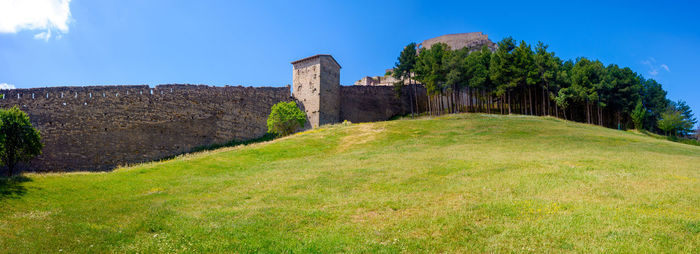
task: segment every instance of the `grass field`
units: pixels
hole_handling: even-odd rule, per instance
[[[381,252],[675,252],[700,253],[700,147],[651,138],[643,134],[620,131],[550,118],[470,114],[418,119],[324,127],[269,142],[193,154],[166,161],[123,168],[107,173],[88,173],[29,175],[0,183],[0,252],[119,252]]]

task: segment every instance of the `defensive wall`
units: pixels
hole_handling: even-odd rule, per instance
[[[267,130],[266,122],[271,106],[278,102],[290,100],[290,88],[214,87],[199,85],[159,85],[154,88],[142,86],[102,86],[19,89],[0,91],[4,96],[0,101],[0,107],[5,108],[17,105],[30,116],[31,122],[41,133],[44,146],[43,153],[27,165],[29,171],[81,171],[110,170],[120,165],[155,160],[187,152],[196,147],[227,142],[233,140],[244,140],[263,136]]]
[[[426,89],[420,85],[405,86],[398,97],[392,86],[339,86],[340,65],[329,55],[318,55],[295,62],[294,76],[295,92],[291,97],[291,87],[247,87],[235,86],[215,87],[203,85],[159,85],[153,88],[146,85],[117,86],[58,87],[4,90],[0,91],[0,108],[8,108],[16,105],[28,114],[32,123],[41,133],[44,148],[42,154],[29,163],[19,166],[26,171],[44,172],[55,171],[98,171],[111,170],[118,166],[161,159],[188,152],[197,147],[258,138],[267,132],[266,120],[273,104],[283,101],[297,100],[305,111],[312,127],[345,121],[359,122],[384,121],[398,115],[410,114],[412,107],[416,108],[416,99],[412,95],[416,92],[418,99],[417,112],[424,112],[426,108]]]
[[[427,108],[427,97],[425,87],[421,85],[412,85],[408,86],[404,86],[401,93],[401,96],[397,96],[392,86],[340,86],[340,119],[350,121],[354,123],[363,122],[381,121],[390,119],[395,116],[411,114],[412,104],[415,112],[416,99],[412,97],[415,92],[418,99],[418,112],[425,112]]]

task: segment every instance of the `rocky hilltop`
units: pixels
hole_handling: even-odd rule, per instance
[[[451,47],[450,48],[454,50],[459,49],[466,47],[476,50],[480,49],[484,46],[486,46],[494,52],[497,47],[498,46],[487,37],[489,36],[480,32],[473,32],[471,33],[464,33],[450,34],[444,35],[426,40],[419,44],[418,45],[419,49],[429,49],[433,45],[437,43],[444,43]]]

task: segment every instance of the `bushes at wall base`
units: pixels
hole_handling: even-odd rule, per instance
[[[40,132],[32,126],[28,115],[16,106],[9,109],[0,109],[0,163],[8,169],[7,175],[11,176],[15,167],[18,162],[26,162],[41,154],[42,146]]]
[[[303,127],[306,122],[306,115],[297,105],[293,100],[289,102],[280,102],[272,106],[271,111],[267,121],[268,132],[280,136],[286,136],[291,134]]]

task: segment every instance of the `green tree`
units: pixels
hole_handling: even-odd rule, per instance
[[[534,62],[534,53],[529,45],[525,41],[521,41],[518,47],[514,50],[513,54],[515,65],[514,78],[516,83],[521,90],[522,94],[521,109],[521,114],[533,114],[533,108],[531,88],[540,80]]]
[[[640,77],[642,86],[642,96],[643,103],[648,110],[648,114],[645,115],[645,121],[644,125],[647,130],[654,132],[658,132],[659,128],[657,126],[658,121],[661,117],[661,113],[665,112],[670,105],[670,101],[666,97],[667,93],[658,82],[652,79],[645,80]]]
[[[489,72],[489,76],[492,83],[497,84],[496,89],[497,95],[506,97],[507,106],[509,115],[512,111],[512,102],[511,93],[518,84],[518,81],[515,77],[516,66],[514,64],[514,59],[513,52],[515,48],[515,42],[512,37],[506,37],[498,43],[498,47],[494,54],[491,56]]]
[[[291,134],[300,128],[303,127],[306,122],[306,116],[304,112],[300,110],[295,102],[292,101],[288,102],[280,102],[272,106],[270,114],[267,121],[268,132],[280,136],[286,136]]]
[[[469,89],[476,89],[478,95],[481,90],[481,97],[477,96],[482,102],[486,101],[487,112],[490,113],[492,99],[491,96],[495,93],[496,88],[490,77],[490,67],[492,55],[491,51],[485,45],[480,51],[476,51],[468,55],[465,62],[468,79],[466,85],[468,85]]]
[[[682,119],[682,123],[679,127],[678,131],[681,136],[689,136],[694,132],[693,128],[697,122],[697,120],[694,116],[690,107],[686,102],[681,100],[682,101],[674,102],[672,103],[673,107],[681,114]]]
[[[42,146],[40,132],[33,127],[30,122],[29,116],[15,106],[6,110],[0,110],[0,160],[4,166],[8,167],[8,176],[11,176],[16,166],[19,162],[26,162],[41,154]]]
[[[416,50],[416,43],[413,42],[406,45],[398,58],[393,71],[391,75],[395,78],[401,81],[394,83],[395,90],[397,90],[397,94],[400,94],[406,80],[412,81],[411,77],[416,65],[417,58],[418,58]],[[417,105],[418,105],[416,93],[416,89],[414,86],[412,98],[408,98],[411,103],[411,112],[412,118],[414,115],[414,106],[413,104],[415,99],[415,106],[417,112]]]
[[[552,91],[550,96],[555,102],[555,116],[559,117],[560,108],[561,106],[562,116],[567,120],[566,111],[570,103],[571,98],[567,90],[571,85],[571,71],[573,68],[573,61],[569,60],[562,63],[559,59],[559,65],[555,81],[550,87]]]
[[[610,64],[606,69],[606,73],[603,81],[605,90],[599,92],[601,99],[614,114],[614,117],[618,128],[621,128],[622,123],[629,122],[632,113],[640,101],[641,86],[641,82],[638,74],[627,67],[621,68],[614,64]],[[636,122],[634,127],[637,128]]]
[[[442,100],[434,100],[436,95],[442,95],[443,90],[447,75],[447,62],[450,57],[450,47],[443,43],[436,43],[428,49],[422,49],[419,54],[416,64],[415,73],[415,78],[425,86],[429,97],[433,97],[433,101],[429,99],[429,106],[432,112],[438,112],[441,110],[441,106],[435,104],[441,104]]]
[[[571,82],[570,92],[573,99],[584,104],[585,102],[586,123],[593,123],[592,118],[592,108],[595,102],[599,101],[598,90],[604,74],[604,68],[601,62],[597,61],[591,61],[586,58],[580,58],[574,66],[571,72]]]
[[[560,62],[558,58],[556,58],[553,52],[547,52],[548,46],[539,41],[535,49],[534,62],[538,78],[537,79],[538,87],[541,89],[542,93],[541,99],[542,115],[550,115],[551,110],[550,99],[550,86],[555,80],[559,68]]]
[[[647,110],[644,107],[641,101],[642,100],[639,100],[634,110],[632,111],[631,116],[632,119],[636,130],[643,130],[644,125],[644,121]]]
[[[447,76],[445,82],[445,86],[449,91],[453,92],[453,103],[459,100],[455,97],[461,89],[466,86],[469,81],[470,77],[468,71],[467,58],[469,54],[469,49],[465,47],[450,53],[449,58],[446,64],[448,69]],[[457,105],[456,104],[450,109],[454,112],[460,110]]]
[[[660,114],[660,118],[657,122],[659,128],[664,131],[664,134],[668,136],[669,135],[675,137],[678,130],[684,125],[683,118],[680,112],[674,108],[670,107],[667,110]]]

